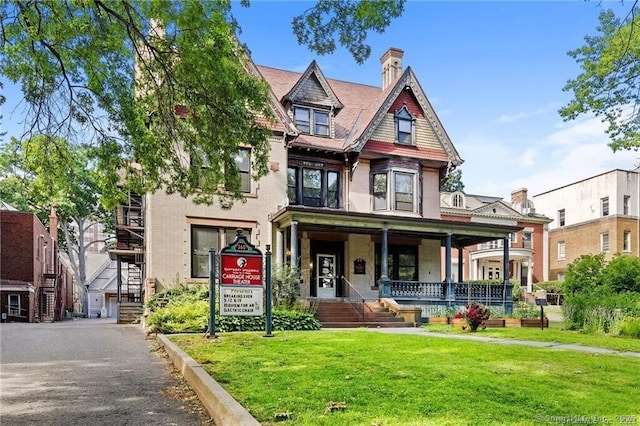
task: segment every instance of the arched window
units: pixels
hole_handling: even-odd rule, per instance
[[[458,191],[451,194],[451,203],[452,207],[459,208],[464,208],[465,206],[465,200],[464,195],[460,192]]]

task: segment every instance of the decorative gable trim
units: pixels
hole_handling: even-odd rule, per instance
[[[500,201],[496,201],[487,205],[481,206],[476,209],[472,210],[473,215],[478,215],[500,217],[504,217],[521,219],[522,215],[511,207]]]
[[[315,60],[314,60],[304,72],[296,83],[288,93],[283,96],[283,101],[288,101],[294,103],[299,101],[300,93],[306,85],[309,79],[313,78],[314,76],[320,86],[326,94],[330,105],[333,109],[342,109],[344,106],[337,97]]]
[[[391,90],[385,100],[379,108],[371,121],[360,136],[355,142],[351,144],[351,149],[357,152],[361,151],[389,110],[405,88],[409,88],[412,92],[423,111],[425,117],[433,128],[452,165],[461,165],[463,161],[458,153],[431,105],[411,68],[412,67],[408,67],[401,76]]]

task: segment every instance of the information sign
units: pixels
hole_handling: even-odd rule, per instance
[[[263,299],[264,295],[263,288],[242,287],[229,286],[225,287],[221,287],[221,301],[220,310],[222,315],[253,316],[259,316],[263,314]]]

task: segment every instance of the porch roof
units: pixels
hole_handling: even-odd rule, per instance
[[[390,235],[407,236],[436,240],[440,240],[441,245],[445,246],[447,234],[451,234],[453,247],[463,247],[508,237],[512,233],[523,229],[523,227],[497,224],[467,222],[392,215],[388,214],[353,212],[341,210],[303,206],[287,206],[270,215],[269,219],[273,224],[282,229],[290,227],[292,222],[298,222],[298,231],[321,231],[337,233],[379,234],[385,226]]]

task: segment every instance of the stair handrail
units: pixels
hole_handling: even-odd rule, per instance
[[[349,290],[345,299],[346,302],[351,304],[354,309],[360,318],[363,323],[365,320],[365,316],[364,312],[366,304],[366,300],[349,280],[345,276],[341,276],[343,282],[347,284]]]

